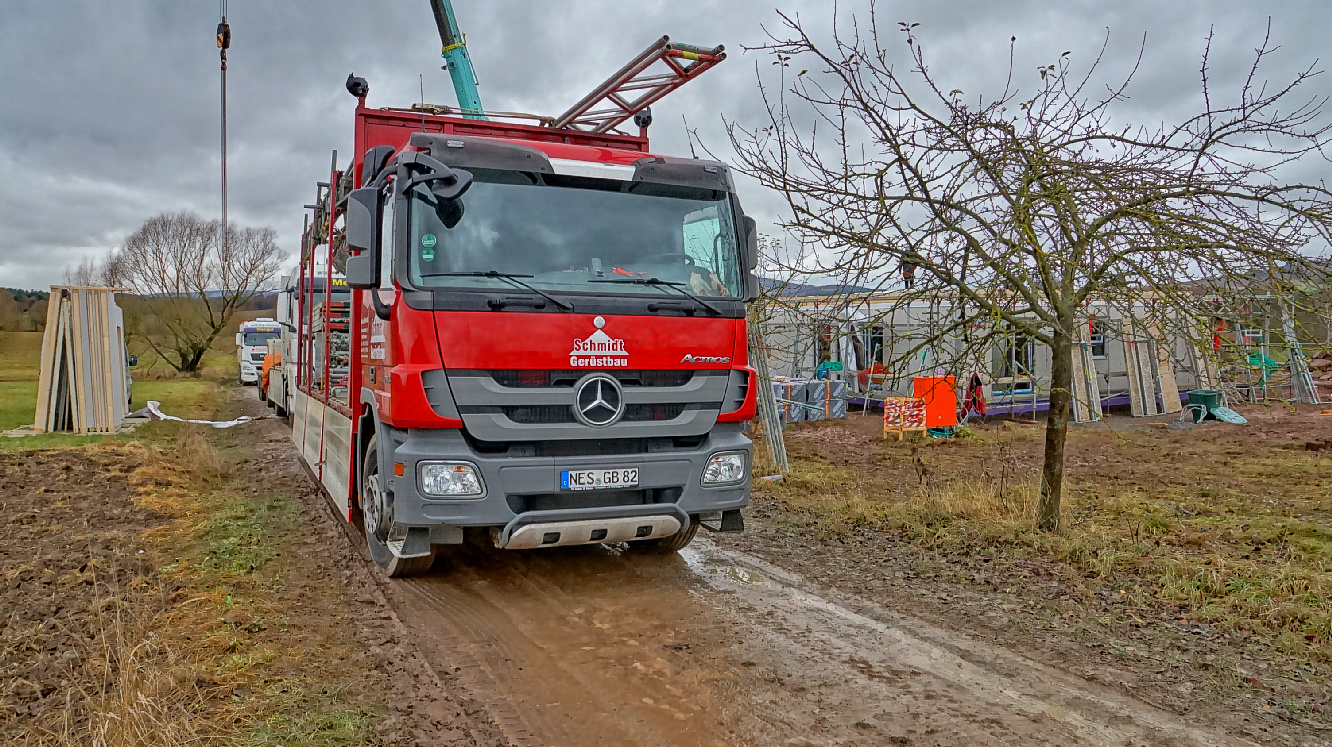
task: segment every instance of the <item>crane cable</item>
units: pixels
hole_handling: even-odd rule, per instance
[[[228,191],[227,168],[227,54],[231,41],[231,32],[227,19],[227,8],[228,0],[218,0],[221,19],[216,32],[216,43],[220,53],[220,73],[221,77],[220,98],[220,114],[221,118],[220,131],[221,175],[221,220],[220,249],[224,258],[228,253]]]

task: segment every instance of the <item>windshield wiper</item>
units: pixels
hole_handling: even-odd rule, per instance
[[[562,309],[573,312],[574,307],[519,279],[520,278],[532,278],[536,276],[529,274],[503,273],[494,270],[486,271],[446,272],[421,274],[421,278],[440,277],[484,277],[505,280],[518,287],[540,295]]]
[[[721,311],[701,298],[687,290],[684,283],[662,280],[655,277],[647,278],[632,278],[598,279],[589,280],[588,282],[595,283],[630,284],[670,288],[699,304],[716,315],[722,315]]]

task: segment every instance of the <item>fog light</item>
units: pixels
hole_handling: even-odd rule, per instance
[[[702,485],[719,485],[739,482],[745,479],[746,474],[745,458],[743,452],[732,452],[712,455],[702,472]]]
[[[474,466],[467,463],[445,462],[423,462],[418,465],[421,491],[426,495],[445,497],[476,497],[484,494],[484,485],[478,472]]]

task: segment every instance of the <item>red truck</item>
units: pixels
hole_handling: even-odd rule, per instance
[[[321,185],[303,245],[300,277],[288,283],[294,388],[291,398],[292,436],[304,461],[348,522],[361,522],[372,556],[390,577],[420,573],[432,566],[437,548],[477,534],[501,548],[522,549],[608,542],[671,553],[685,546],[700,528],[739,532],[750,493],[751,443],[742,430],[755,413],[756,375],[748,361],[746,307],[757,294],[755,222],[740,209],[729,167],[713,161],[652,155],[648,148],[646,113],[638,110],[639,135],[490,120],[415,110],[367,108],[364,80],[348,79],[356,97],[354,162]],[[352,290],[349,298],[333,293],[331,266]]]

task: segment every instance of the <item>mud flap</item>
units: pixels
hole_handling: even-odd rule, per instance
[[[425,556],[431,554],[431,532],[429,527],[404,527],[397,525],[390,532],[390,537],[385,544],[396,558],[407,559]],[[403,535],[401,539],[394,539],[399,534]]]
[[[733,509],[720,512],[715,512],[700,515],[698,523],[705,529],[712,532],[741,532],[745,529],[740,509]]]

